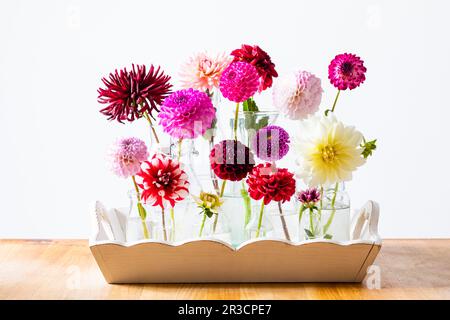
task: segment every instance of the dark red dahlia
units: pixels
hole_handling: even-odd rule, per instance
[[[295,181],[293,177],[294,175],[284,168],[277,168],[268,162],[264,164],[260,164],[254,167],[250,173],[246,181],[249,187],[248,191],[251,198],[255,200],[263,199],[265,205],[269,204],[272,200],[279,202],[289,201],[291,197],[295,192]]]
[[[214,146],[210,153],[210,161],[211,167],[216,175],[222,180],[239,181],[245,178],[249,172],[253,169],[255,163],[254,156],[250,149],[239,141],[231,140],[223,140]]]
[[[263,50],[259,46],[255,45],[254,46],[243,44],[240,49],[236,49],[230,53],[234,57],[234,61],[243,61],[251,64],[256,67],[257,70],[260,77],[260,83],[258,91],[260,92],[266,89],[271,87],[273,82],[273,77],[278,77],[278,74],[275,69],[275,64],[271,60],[270,56]]]
[[[99,111],[108,117],[108,120],[116,120],[122,123],[124,120],[133,121],[140,118],[147,112],[154,119],[153,112],[159,112],[158,106],[171,91],[170,76],[164,74],[160,67],[155,68],[152,64],[147,72],[145,65],[133,65],[130,73],[125,68],[110,74],[108,79],[102,77],[102,81],[106,87],[98,89],[98,102],[108,105]]]

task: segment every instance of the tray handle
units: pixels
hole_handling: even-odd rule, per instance
[[[351,236],[352,240],[366,239],[374,241],[377,245],[381,243],[381,239],[378,233],[379,210],[379,206],[377,202],[370,200],[354,215],[352,223],[353,227],[352,229]]]

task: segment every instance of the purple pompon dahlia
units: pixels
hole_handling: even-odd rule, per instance
[[[121,123],[126,120],[130,122],[140,118],[146,113],[153,117],[153,112],[159,112],[158,107],[170,92],[172,86],[169,82],[170,76],[165,75],[163,71],[151,65],[147,72],[145,65],[133,65],[130,72],[125,68],[109,74],[109,79],[102,78],[105,88],[98,88],[98,102],[107,106],[99,111],[108,117],[108,120],[116,120]]]
[[[149,155],[147,148],[143,140],[133,137],[128,138],[123,138],[116,141],[112,146],[109,155],[110,156],[111,168],[112,170],[117,176],[127,178],[135,175],[139,172],[141,163],[147,159]]]
[[[336,56],[331,62],[328,69],[328,77],[330,80],[331,84],[340,90],[346,90],[347,88],[351,90],[357,87],[365,81],[365,73],[367,70],[363,64],[364,62],[357,56],[354,54],[343,53]]]
[[[257,92],[259,85],[259,75],[256,68],[252,65],[246,62],[237,61],[230,64],[223,72],[220,81],[220,90],[224,97],[231,101],[239,103],[244,101],[253,96]]]
[[[297,192],[297,200],[301,202],[303,205],[308,206],[313,206],[319,201],[321,196],[320,193],[317,188],[313,188],[302,191]]]
[[[249,148],[240,142],[235,140],[223,140],[214,146],[210,153],[210,165],[216,175],[222,180],[239,181],[245,178],[249,172],[253,169],[255,162],[254,157]]]
[[[158,116],[160,125],[162,126],[164,131],[174,138],[183,139],[193,139],[200,135],[204,134],[206,130],[210,128],[215,115],[215,110],[210,99],[207,94],[195,89],[190,88],[180,90],[173,93],[165,99]]]
[[[288,153],[289,149],[290,138],[288,132],[284,129],[278,126],[271,125],[258,130],[251,143],[252,149],[256,150],[256,154],[259,159],[267,161],[276,161],[281,159]]]

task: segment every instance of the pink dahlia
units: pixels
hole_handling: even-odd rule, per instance
[[[258,130],[251,142],[252,148],[254,150],[256,150],[256,154],[259,159],[267,161],[276,161],[281,159],[288,153],[289,149],[290,138],[288,132],[284,129],[278,126],[271,125]]]
[[[109,154],[110,156],[111,165],[113,172],[117,175],[121,177],[127,178],[136,175],[139,171],[141,162],[147,160],[149,154],[146,146],[144,141],[134,137],[118,139],[112,146]]]
[[[319,108],[321,101],[323,90],[321,86],[321,80],[311,73],[304,71],[300,71],[292,75],[281,79],[275,83],[273,90],[273,105],[289,118],[295,120],[305,119],[310,115],[315,113]]]
[[[169,93],[172,86],[169,82],[170,76],[164,75],[163,71],[160,71],[160,66],[156,70],[152,64],[147,73],[145,65],[133,65],[130,73],[125,68],[119,71],[115,70],[115,73],[110,73],[109,79],[102,78],[102,81],[106,87],[98,89],[98,102],[108,105],[99,111],[108,117],[108,120],[116,120],[122,123],[123,120],[132,121],[141,117],[146,113],[153,117],[152,112],[159,112],[158,107]]]
[[[295,175],[284,168],[277,168],[268,162],[264,164],[260,164],[254,167],[252,171],[250,172],[246,181],[249,187],[248,191],[251,198],[255,200],[263,199],[265,205],[269,204],[272,200],[277,202],[281,201],[282,202],[289,201],[292,196],[295,192],[295,181],[293,177]]]
[[[263,50],[259,46],[255,45],[254,46],[243,44],[240,49],[237,49],[231,52],[231,55],[234,56],[234,61],[243,61],[252,64],[256,69],[259,75],[260,81],[258,88],[259,93],[260,92],[272,86],[273,78],[278,76],[278,75],[275,69],[275,64],[271,60],[270,56]]]
[[[223,72],[220,81],[220,90],[224,97],[234,102],[242,102],[253,96],[257,91],[259,84],[259,76],[255,67],[247,62],[233,62]]]
[[[210,162],[211,168],[218,177],[223,180],[238,181],[244,179],[254,166],[255,162],[253,154],[247,146],[236,140],[223,140],[214,146],[210,153]]]
[[[367,70],[363,64],[364,62],[357,56],[353,54],[344,53],[336,56],[331,62],[328,68],[328,77],[333,85],[339,90],[354,89],[358,86],[365,81],[365,73]]]
[[[164,209],[168,204],[171,208],[175,206],[176,202],[182,201],[188,194],[188,188],[189,184],[186,173],[180,168],[179,162],[167,156],[160,154],[155,154],[150,161],[144,161],[141,165],[140,171],[136,177],[136,181],[139,187],[142,191],[141,197],[144,202],[154,206],[159,206]]]
[[[206,51],[195,55],[188,60],[182,67],[180,74],[181,80],[181,84],[183,88],[193,88],[202,91],[210,91],[214,88],[219,86],[221,74],[231,62],[231,58],[227,55],[223,53],[215,56],[209,55]]]
[[[198,90],[190,88],[191,89],[183,89],[175,92],[165,99],[158,116],[160,120],[159,122],[163,128],[164,132],[175,138],[182,139],[187,138],[192,139],[204,134],[206,130],[210,128],[215,116],[215,110],[210,99],[207,94]]]
[[[315,205],[320,199],[321,195],[317,188],[311,188],[297,193],[297,198],[303,205],[311,207]]]

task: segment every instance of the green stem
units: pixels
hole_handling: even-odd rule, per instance
[[[336,210],[335,205],[336,198],[339,184],[337,183],[336,182],[333,195],[331,203],[332,211],[330,216],[325,225],[323,229],[323,234],[326,235],[329,228],[334,218]]]
[[[234,127],[234,140],[237,141],[237,130],[238,124],[239,108],[239,103],[237,103],[235,112]]]
[[[159,145],[160,143],[160,141],[157,134],[152,122],[151,118],[148,113],[149,112],[144,112],[144,116],[147,120],[149,123],[154,137],[157,144]]]
[[[199,237],[203,236],[202,235],[202,234],[204,227],[207,216],[205,212],[203,215],[203,217],[199,233]]]
[[[334,112],[336,105],[338,99],[340,94],[340,90],[338,90],[337,94],[334,101],[331,111],[332,112]]]
[[[223,180],[222,182],[221,189],[219,197],[222,198],[223,196],[226,184],[226,181],[228,180]]]
[[[309,216],[310,224],[310,228],[311,234],[315,235],[315,230],[313,222],[313,210],[311,207],[309,210],[310,218]]]
[[[174,211],[174,207],[171,207],[170,209],[170,213],[172,222],[172,226],[171,239],[173,242],[175,239],[175,220]]]
[[[264,210],[264,202],[262,202],[259,216],[258,225],[256,235],[257,239],[259,236],[262,223],[262,221]]]
[[[137,205],[139,216],[140,216],[143,228],[143,232],[144,236],[145,239],[149,239],[149,234],[148,229],[146,223],[146,216],[147,214],[145,209],[142,205],[141,200],[139,189],[135,179],[135,177],[133,174],[132,179],[133,183],[135,188],[137,200]]]
[[[167,241],[167,234],[165,220],[165,211],[163,207],[161,212],[162,216],[162,226],[163,230],[164,240]]]
[[[178,141],[178,151],[177,160],[180,161],[182,149],[182,143],[183,139],[181,137]]]
[[[244,181],[242,181],[242,186],[241,193],[242,199],[243,197],[245,212],[245,227],[250,222],[251,216],[251,201],[247,190],[246,190]]]
[[[291,240],[290,237],[287,226],[284,215],[283,214],[281,203],[279,200],[278,205],[279,210],[282,226],[286,239],[289,241]]]
[[[216,213],[215,216],[213,224],[213,234],[215,233],[218,221],[218,213]]]

